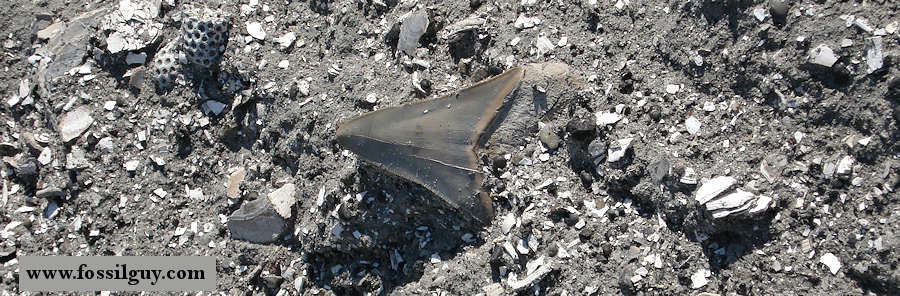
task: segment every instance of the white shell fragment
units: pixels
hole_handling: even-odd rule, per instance
[[[712,179],[704,183],[697,191],[695,195],[695,198],[700,205],[705,204],[723,192],[731,187],[736,182],[735,178],[727,176],[721,176]]]
[[[752,215],[767,211],[773,199],[766,196],[758,196],[752,193],[738,189],[729,194],[722,194],[733,186],[736,181],[733,177],[721,176],[712,179],[704,183],[697,191],[695,197],[699,204],[705,206],[705,210],[709,212],[715,220],[723,217],[750,214]]]

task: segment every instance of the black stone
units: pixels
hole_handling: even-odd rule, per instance
[[[492,167],[495,172],[499,172],[507,167],[508,161],[505,157],[501,156],[497,156],[493,158],[492,163]]]
[[[567,123],[566,127],[566,131],[570,134],[572,138],[579,140],[585,140],[593,136],[595,131],[596,123],[592,120],[581,118],[573,118]]]

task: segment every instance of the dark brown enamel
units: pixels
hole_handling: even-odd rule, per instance
[[[489,222],[494,213],[489,195],[480,191],[483,178],[473,149],[477,141],[503,104],[505,98],[516,88],[524,73],[523,68],[515,68],[501,74],[440,98],[416,102],[363,114],[345,123],[338,129],[336,139],[342,146],[359,155],[362,159],[380,166],[392,173],[424,186],[453,206],[483,222]]]

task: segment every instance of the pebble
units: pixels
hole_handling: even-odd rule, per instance
[[[290,66],[290,62],[287,60],[282,60],[277,64],[277,68],[278,67],[282,69],[286,69]]]
[[[429,24],[429,21],[427,13],[423,11],[417,11],[409,14],[402,21],[400,28],[400,33],[397,46],[397,50],[405,53],[410,56],[414,56],[419,40],[426,30]]]
[[[693,135],[697,134],[700,130],[702,124],[701,123],[696,117],[692,116],[689,117],[689,118],[685,120],[685,127],[687,131],[689,134]]]
[[[104,109],[108,111],[113,111],[111,110],[115,109],[116,103],[117,105],[116,101],[110,100],[111,101],[106,101],[104,104]]]
[[[879,70],[883,67],[882,39],[882,37],[872,37],[866,39],[866,54],[867,74],[871,74]]]
[[[852,172],[852,166],[854,162],[853,158],[851,156],[847,155],[842,158],[837,164],[835,171],[836,174],[846,176],[846,175],[850,175]]]
[[[225,108],[225,104],[214,100],[206,100],[201,106],[201,108],[205,114],[219,115],[223,112]]]
[[[714,178],[707,181],[697,189],[695,196],[696,201],[701,205],[705,204],[731,187],[736,182],[735,178],[728,176],[721,176]]]
[[[49,147],[45,147],[41,152],[38,157],[37,159],[40,164],[45,166],[49,164],[52,160],[52,151]]]
[[[285,222],[283,217],[276,212],[267,199],[260,198],[253,201],[246,202],[228,218],[227,226],[230,232],[232,238],[259,243],[269,243],[277,240],[283,232],[285,228]]]
[[[501,229],[504,234],[508,234],[513,227],[515,226],[516,222],[516,218],[514,214],[512,213],[507,213],[501,221]]]
[[[705,102],[703,106],[703,110],[707,112],[712,112],[716,110],[716,108],[715,103],[708,101],[706,102]]]
[[[756,19],[760,22],[764,22],[767,17],[768,19],[769,14],[765,9],[761,7],[758,7],[753,10],[753,14]]]
[[[671,94],[675,94],[680,91],[680,86],[675,84],[669,84],[665,86],[665,89],[666,93]]]
[[[296,189],[295,185],[293,183],[289,183],[284,185],[280,188],[267,195],[269,201],[270,201],[276,212],[284,218],[290,218],[291,214],[291,208],[297,200],[294,197]]]
[[[274,39],[275,42],[279,44],[279,46],[283,49],[287,48],[293,45],[297,38],[295,33],[293,32],[289,32],[287,33]]]
[[[131,172],[135,171],[138,167],[140,163],[140,161],[136,160],[130,160],[132,161],[127,161],[124,165],[125,169],[130,172]]]
[[[604,126],[614,124],[620,120],[621,120],[623,116],[619,114],[614,112],[601,111],[596,113],[596,124],[601,127]]]
[[[630,147],[633,140],[633,138],[625,138],[612,142],[609,147],[607,151],[608,151],[607,162],[614,162],[618,161],[623,158]]]
[[[554,150],[558,148],[560,144],[561,140],[559,136],[554,132],[552,125],[548,124],[544,124],[540,130],[538,135],[541,142],[546,148],[550,150]]]
[[[229,175],[228,184],[226,192],[226,196],[230,198],[235,199],[240,197],[240,185],[244,178],[245,178],[246,172],[243,167],[240,167]]]
[[[814,48],[809,51],[809,57],[808,62],[826,67],[831,67],[837,62],[837,58],[831,48],[824,44],[820,44],[820,45]]]
[[[841,267],[841,264],[838,258],[833,254],[829,252],[830,253],[826,253],[821,256],[819,262],[827,266],[830,272],[835,276],[840,269]]]
[[[106,154],[115,152],[115,145],[112,138],[110,137],[104,137],[98,141],[97,146],[101,153]]]
[[[690,276],[692,284],[691,287],[694,289],[698,289],[708,284],[708,279],[707,279],[711,274],[710,270],[705,269],[700,269]]]
[[[250,36],[256,39],[260,40],[264,40],[266,36],[266,32],[265,32],[261,23],[257,22],[250,22],[246,24],[246,28]]]
[[[541,36],[536,39],[535,45],[537,49],[537,54],[540,55],[544,55],[548,53],[554,49],[555,47],[553,43],[548,38],[544,36]]]
[[[81,106],[63,115],[59,121],[59,127],[60,135],[63,141],[64,142],[68,142],[80,136],[93,124],[94,120],[91,116],[90,110],[85,106]]]
[[[365,101],[370,104],[374,104],[378,102],[378,99],[377,94],[373,93],[370,93],[366,96]]]
[[[738,189],[737,191],[720,198],[712,200],[705,204],[707,211],[712,212],[713,218],[719,218],[727,216],[733,213],[744,211],[756,205],[753,201],[755,200],[754,194]]]
[[[525,14],[520,14],[517,18],[514,23],[514,27],[518,29],[526,29],[531,28],[541,23],[540,19],[536,17],[530,17],[523,15]]]

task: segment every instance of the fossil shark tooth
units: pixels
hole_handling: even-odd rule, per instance
[[[516,89],[525,72],[523,68],[517,67],[469,87],[436,99],[420,101],[363,114],[341,125],[337,132],[336,138],[339,144],[358,155],[362,159],[381,167],[392,173],[422,185],[456,208],[482,222],[489,222],[494,213],[490,197],[481,190],[483,176],[479,168],[474,148],[485,130],[491,123],[508,95]]]

